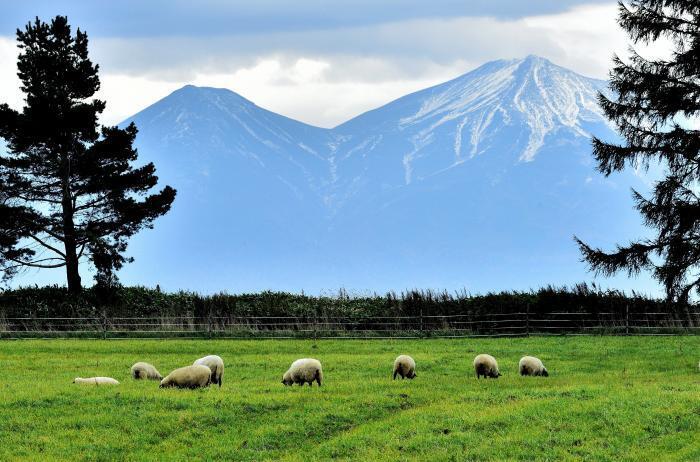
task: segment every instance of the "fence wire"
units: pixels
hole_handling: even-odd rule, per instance
[[[519,337],[533,335],[570,335],[593,334],[624,335],[677,335],[700,334],[700,310],[681,313],[646,312],[640,313],[597,312],[564,312],[532,313],[526,312],[443,315],[362,317],[358,318],[325,316],[317,317],[206,316],[120,317],[0,317],[0,338],[70,337],[115,339],[124,338],[387,338]]]

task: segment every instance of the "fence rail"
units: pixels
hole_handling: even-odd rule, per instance
[[[65,337],[98,338],[127,338],[132,337],[155,338],[384,338],[463,337],[598,334],[623,335],[655,335],[700,334],[700,309],[677,313],[647,312],[564,312],[532,313],[528,312],[439,315],[356,317],[305,317],[217,316],[109,317],[105,315],[90,317],[5,317],[0,314],[0,338]]]

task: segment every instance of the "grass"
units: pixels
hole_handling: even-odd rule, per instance
[[[83,340],[33,340],[0,342],[0,460],[193,460],[469,460],[700,460],[700,337],[537,337],[512,339],[413,340],[325,340],[321,341],[271,340],[226,341],[148,340],[99,341]],[[159,389],[157,382],[135,382],[128,377],[131,364],[140,360],[151,362],[163,373],[211,353],[221,355],[227,363],[223,387],[200,390]],[[316,356],[324,365],[324,387],[283,387],[280,376],[295,358]],[[474,355],[485,351],[497,357],[503,376],[496,380],[476,380],[471,364]],[[401,352],[416,358],[418,377],[412,381],[390,380],[392,361]],[[524,353],[540,357],[551,372],[549,378],[519,377],[516,364]],[[75,376],[111,375],[123,383],[116,387],[83,387],[71,384]]]

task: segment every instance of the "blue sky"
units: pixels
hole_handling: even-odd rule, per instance
[[[304,1],[294,2],[278,0],[239,1],[203,0],[197,2],[178,0],[123,0],[118,2],[98,1],[81,1],[29,0],[21,2],[5,0],[3,14],[0,18],[0,27],[5,35],[13,33],[16,28],[34,16],[47,17],[57,14],[68,14],[75,22],[94,30],[97,37],[135,37],[180,35],[204,36],[287,31],[302,31],[374,25],[389,22],[423,19],[445,19],[459,17],[491,17],[505,19],[515,19],[530,16],[560,13],[581,5],[610,4],[610,0],[527,0],[489,1],[437,0],[428,2],[421,0],[404,0]]]
[[[271,110],[315,125],[330,127],[405,94],[447,80],[468,71],[489,60],[537,54],[589,76],[605,78],[613,51],[624,50],[626,40],[615,24],[616,2],[606,0],[462,1],[453,0],[415,1],[301,1],[264,0],[247,2],[218,0],[190,1],[96,1],[0,0],[0,100],[19,107],[22,98],[16,81],[14,31],[36,16],[46,20],[57,14],[67,14],[72,24],[87,31],[91,39],[91,56],[100,64],[103,89],[101,96],[109,103],[102,122],[116,123],[187,83],[228,88]]]

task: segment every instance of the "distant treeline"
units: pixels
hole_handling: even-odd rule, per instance
[[[693,307],[669,305],[664,301],[634,294],[630,296],[618,291],[604,290],[583,283],[571,288],[548,287],[528,292],[506,292],[472,295],[466,292],[455,293],[426,290],[414,290],[398,293],[391,292],[384,295],[350,295],[342,290],[331,296],[313,296],[280,292],[267,292],[233,295],[228,294],[202,295],[190,292],[167,293],[143,287],[121,287],[108,290],[87,287],[80,295],[70,295],[66,288],[56,286],[25,288],[0,291],[0,316],[5,318],[86,317],[106,316],[141,317],[189,316],[200,318],[219,317],[286,316],[304,318],[320,318],[339,317],[359,319],[369,317],[460,315],[478,315],[494,313],[530,313],[534,315],[555,312],[617,313],[621,315],[627,312],[642,313],[663,312],[677,315]]]

